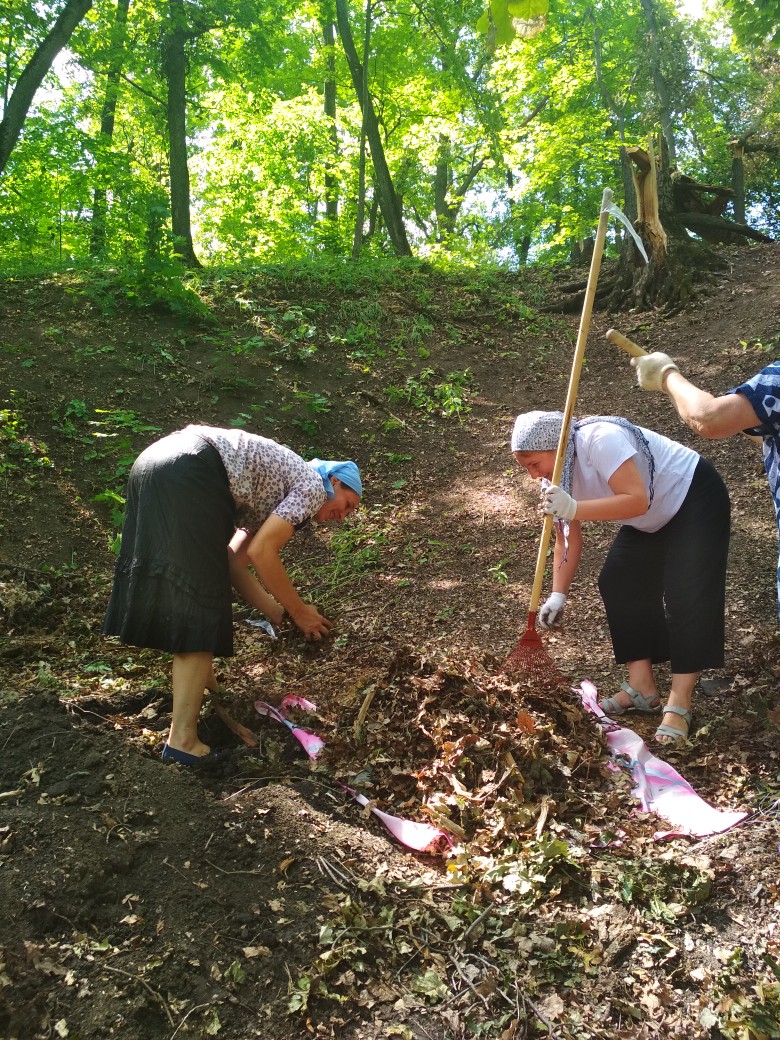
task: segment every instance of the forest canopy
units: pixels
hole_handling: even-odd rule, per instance
[[[694,19],[666,0],[531,0],[396,0],[303,0],[55,0],[6,0],[0,11],[3,89],[0,129],[0,243],[5,271],[89,263],[160,263],[175,258],[191,267],[289,260],[321,253],[341,257],[383,254],[519,267],[528,262],[567,259],[593,229],[603,188],[610,186],[633,219],[628,152],[661,135],[671,166],[695,181],[730,189],[729,214],[774,237],[780,224],[778,23],[767,5],[712,2]]]

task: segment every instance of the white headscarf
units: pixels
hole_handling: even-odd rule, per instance
[[[511,452],[542,451],[557,451],[564,417],[562,412],[537,410],[519,414],[516,419],[511,438]],[[613,416],[593,416],[582,419],[574,419],[570,427],[560,484],[570,494],[576,455],[576,432],[584,426],[597,422],[608,422],[619,426],[631,433],[647,460],[649,468],[649,501],[653,500],[655,463],[647,440],[640,428],[623,417]]]

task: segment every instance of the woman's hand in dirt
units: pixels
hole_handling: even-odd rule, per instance
[[[320,640],[329,634],[333,623],[319,613],[316,607],[310,604],[303,604],[302,608],[293,616],[293,620],[297,626],[304,634],[307,640]]]

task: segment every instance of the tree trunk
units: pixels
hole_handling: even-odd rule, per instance
[[[0,174],[4,169],[18,140],[34,96],[57,55],[67,44],[75,28],[92,7],[92,0],[68,0],[50,31],[34,53],[19,77],[0,123]]]
[[[326,73],[323,88],[323,101],[324,113],[327,123],[332,155],[326,162],[325,173],[325,215],[328,220],[335,222],[338,218],[338,181],[332,170],[338,155],[338,136],[336,122],[336,97],[335,58],[336,28],[335,23],[323,14],[321,24],[322,36],[326,51]]]
[[[119,84],[124,63],[128,12],[131,0],[117,0],[116,17],[113,26],[109,65],[106,80],[106,89],[101,116],[100,141],[97,173],[98,183],[94,190],[93,200],[90,248],[90,255],[99,256],[105,248],[106,233],[107,192],[104,169],[106,156],[112,142],[119,89]]]
[[[362,80],[363,94],[359,100],[362,114],[359,144],[358,191],[352,249],[352,257],[355,261],[359,258],[362,246],[365,239],[364,232],[366,189],[366,129],[367,119],[366,114],[369,101],[367,76]],[[370,41],[372,18],[372,0],[366,0],[363,54],[363,68],[367,68],[370,51]]]
[[[693,240],[688,234],[676,208],[674,187],[664,135],[660,135],[658,141],[659,156],[650,142],[647,150],[638,147],[625,149],[626,155],[631,164],[637,216],[634,225],[644,244],[648,257],[646,264],[632,241],[630,251],[625,251],[619,262],[609,301],[610,307],[643,310],[661,308],[670,311],[681,309],[693,294],[695,282],[701,280],[708,272],[724,267],[723,261],[703,243]]]
[[[169,165],[171,208],[171,221],[175,252],[187,266],[196,267],[201,266],[195,254],[191,235],[190,187],[187,152],[186,121],[186,64],[185,45],[187,37],[184,0],[169,0],[170,30],[164,42],[164,65],[168,88],[167,109],[169,140]]]
[[[438,139],[436,167],[433,186],[437,229],[436,238],[438,243],[444,243],[454,232],[467,193],[485,163],[485,159],[473,156],[460,182],[456,185],[452,165],[451,139],[442,133]]]
[[[411,256],[411,251],[402,218],[400,200],[396,194],[386,159],[377,119],[372,100],[364,82],[366,73],[358,58],[349,24],[346,0],[336,0],[337,22],[340,36],[356,93],[360,102],[373,163],[379,204],[388,233],[395,252],[401,256]]]
[[[744,159],[745,147],[743,141],[736,140],[729,143],[732,154],[732,163],[731,186],[734,194],[733,201],[734,220],[740,223],[745,223],[745,196],[744,173]]]
[[[659,117],[666,148],[668,152],[669,164],[673,169],[677,164],[676,148],[671,113],[671,104],[667,84],[662,72],[660,36],[656,15],[655,0],[640,0],[641,5],[644,12],[648,27],[649,56],[653,83],[659,106]]]

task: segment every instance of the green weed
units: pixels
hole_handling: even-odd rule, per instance
[[[78,287],[68,289],[90,300],[103,316],[114,316],[122,303],[141,308],[162,309],[180,317],[203,318],[210,315],[210,310],[195,291],[192,277],[179,260],[171,256],[150,257],[140,263],[127,263],[116,269],[95,269],[88,274]]]
[[[30,474],[43,468],[50,468],[53,464],[47,453],[46,443],[33,439],[27,431],[27,423],[19,412],[13,409],[0,409],[0,476],[12,473],[23,473]]]
[[[459,416],[471,410],[467,400],[469,391],[474,385],[473,375],[470,369],[450,372],[442,378],[437,380],[435,369],[425,367],[417,377],[408,376],[403,387],[390,386],[386,388],[386,394],[391,401],[403,401],[420,410],[446,417]]]
[[[744,955],[738,947],[732,953],[725,967],[714,983],[711,1004],[700,1014],[700,1022],[706,1029],[718,1031],[718,1035],[733,1040],[777,1040],[780,1036],[780,963],[766,951],[761,957],[775,980],[768,977],[756,979],[754,973],[745,971]]]
[[[500,584],[506,584],[509,580],[505,569],[511,558],[506,558],[493,565],[488,568],[488,572],[494,580]]]
[[[775,357],[780,347],[780,333],[776,333],[764,339],[757,338],[747,341],[740,341],[743,350],[754,349],[766,352],[771,352]]]
[[[60,409],[56,409],[52,412],[53,428],[69,438],[76,438],[79,434],[79,423],[85,421],[89,412],[88,405],[81,399],[72,399],[64,404]]]

